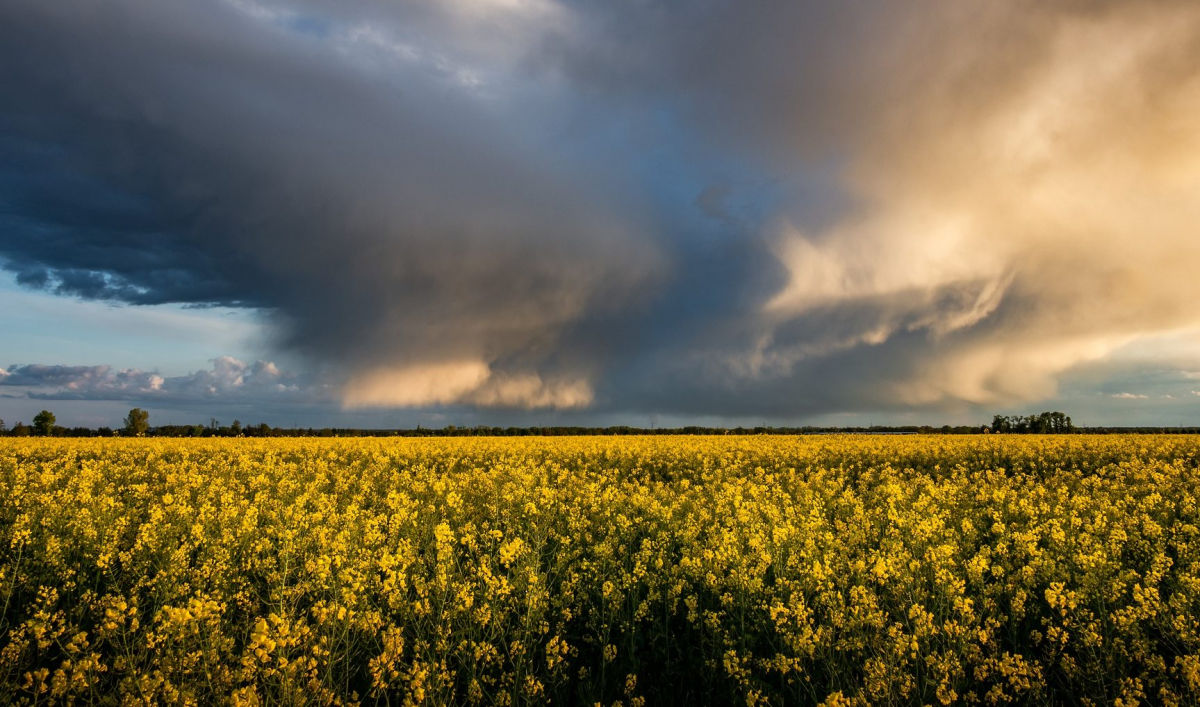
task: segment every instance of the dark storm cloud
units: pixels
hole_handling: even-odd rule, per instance
[[[557,341],[566,327],[622,306],[652,286],[660,265],[652,238],[574,165],[555,156],[554,143],[519,123],[507,94],[523,89],[453,65],[455,56],[435,56],[384,29],[347,23],[337,39],[318,39],[273,23],[269,8],[211,3],[120,3],[106,7],[9,3],[3,18],[4,73],[6,185],[2,253],[21,282],[83,297],[104,297],[138,303],[181,302],[264,307],[281,323],[282,344],[351,372],[383,373],[450,360],[485,371],[489,398],[506,402],[500,390],[526,390],[539,399],[590,374],[594,355]]]
[[[478,0],[411,2],[30,2],[0,4],[0,258],[21,284],[67,295],[142,304],[174,302],[259,308],[272,318],[280,347],[298,355],[351,406],[470,406],[786,416],[833,411],[1017,400],[1048,395],[1061,372],[1141,336],[1200,324],[1186,303],[1195,300],[1198,149],[1200,13],[1188,2],[1016,2],[984,7],[944,2],[696,2],[682,12],[651,4]]]

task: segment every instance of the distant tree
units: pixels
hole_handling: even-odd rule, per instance
[[[1074,427],[1070,417],[1061,412],[1056,411],[1052,412],[1047,411],[1036,415],[1023,416],[1019,415],[1013,416],[995,415],[991,427],[991,432],[1006,433],[1032,433],[1036,434],[1065,433],[1070,433],[1074,431]]]
[[[143,436],[148,432],[149,428],[148,421],[149,413],[143,409],[139,408],[133,408],[129,412],[124,421],[124,430],[126,434],[134,436]]]
[[[230,431],[233,436],[239,436],[242,432],[242,426],[239,420],[235,419],[230,427]]]
[[[36,434],[40,436],[51,436],[56,422],[56,418],[54,414],[47,410],[41,410],[33,419],[33,427]]]
[[[31,435],[31,428],[23,423],[22,421],[18,421],[12,429],[10,434],[13,436],[23,437]]]
[[[2,434],[7,431],[7,428],[3,419],[0,419],[0,434]]]

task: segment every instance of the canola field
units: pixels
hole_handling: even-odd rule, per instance
[[[945,704],[1200,704],[1200,438],[1183,436],[759,437],[754,436],[295,440],[0,440],[0,703],[289,704]]]

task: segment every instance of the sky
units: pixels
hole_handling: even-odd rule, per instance
[[[561,0],[113,0],[109,2],[0,0],[0,417],[10,424],[50,408],[64,425],[116,425],[131,406],[150,409],[151,423],[264,422],[282,426],[897,424],[986,423],[993,414],[1064,410],[1080,424],[1200,425],[1200,13],[1194,0],[848,1],[638,3]]]

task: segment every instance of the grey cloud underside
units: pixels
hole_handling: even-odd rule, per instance
[[[10,396],[44,400],[123,400],[161,404],[193,404],[210,402],[299,403],[329,403],[332,393],[312,381],[282,370],[271,362],[259,361],[249,364],[229,356],[212,360],[210,368],[179,376],[163,376],[157,373],[135,369],[116,369],[106,365],[74,366],[31,364],[13,365],[0,370],[0,389],[21,391]]]
[[[258,306],[272,309],[287,325],[287,344],[335,358],[369,358],[398,349],[412,355],[456,355],[458,349],[482,346],[514,355],[574,316],[620,301],[650,275],[654,253],[567,169],[519,144],[526,137],[484,114],[492,107],[450,94],[419,66],[399,75],[380,69],[339,66],[337,53],[273,27],[259,27],[224,5],[131,3],[111,8],[11,8],[7,14],[5,94],[20,108],[5,117],[7,177],[4,255],[23,282],[77,295],[149,303],[172,301]]]
[[[0,2],[0,259],[22,284],[68,295],[145,305],[170,302],[259,308],[274,322],[278,346],[307,360],[313,375],[289,385],[343,388],[350,399],[421,406],[579,407],[595,410],[778,416],[1026,399],[1052,394],[1059,373],[1141,335],[1200,324],[1182,304],[1197,294],[1183,277],[1200,259],[1190,219],[1198,199],[1180,186],[1199,171],[1185,149],[1194,143],[1198,14],[1183,2],[1017,2],[982,10],[945,3],[698,2],[682,13],[651,4],[462,1],[435,3],[181,2],[41,3]],[[107,369],[92,390],[137,390]],[[1113,46],[1109,64],[1088,61],[1096,48]],[[422,374],[446,385],[409,390]]]

